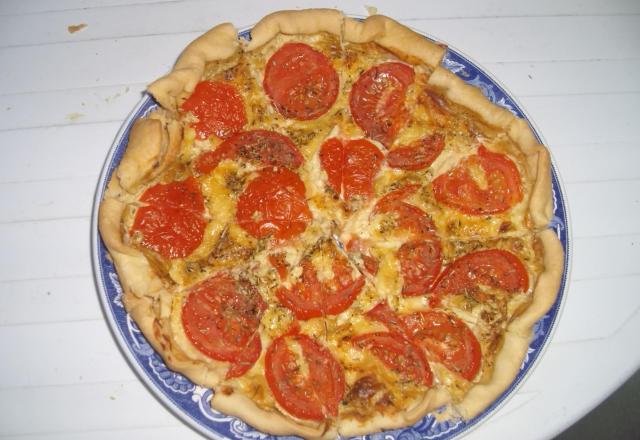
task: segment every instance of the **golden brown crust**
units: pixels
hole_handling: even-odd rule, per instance
[[[291,35],[300,34],[313,34],[323,32],[328,32],[335,35],[341,36],[342,23],[344,17],[341,12],[333,9],[306,9],[304,10],[296,10],[280,11],[267,15],[257,23],[251,31],[251,40],[246,47],[246,51],[251,51],[261,47],[279,34]]]
[[[445,95],[450,101],[463,106],[478,114],[486,123],[505,130],[517,118],[507,110],[497,106],[488,101],[482,93],[480,89],[467,84],[452,72],[442,67],[437,67],[433,72],[428,81],[429,84],[443,91]]]
[[[115,173],[121,187],[130,193],[135,193],[139,188],[140,184],[152,180],[165,170],[167,166],[175,160],[178,153],[182,136],[182,125],[176,120],[171,118],[162,110],[157,110],[145,118],[137,120],[130,131],[127,148]]]
[[[417,422],[430,412],[449,402],[449,395],[442,389],[430,389],[419,402],[404,412],[395,414],[391,416],[382,415],[378,414],[364,422],[359,422],[352,419],[340,419],[338,430],[341,436],[346,437],[358,436],[370,433],[399,428],[409,426]]]
[[[508,330],[509,332],[525,336],[531,335],[533,326],[540,318],[546,314],[556,300],[562,277],[564,270],[564,259],[565,257],[562,245],[556,233],[551,229],[547,229],[537,234],[542,246],[542,250],[544,265],[544,270],[539,276],[533,294],[533,300],[529,307],[510,324]]]
[[[184,93],[191,93],[203,75],[206,62],[229,58],[240,49],[236,28],[231,23],[224,23],[213,28],[195,40],[187,46],[178,59],[172,71],[167,75],[151,83],[147,89],[161,106],[170,111],[176,111],[181,102],[180,101]]]
[[[226,394],[223,392],[218,392],[212,397],[211,404],[212,408],[229,415],[235,416],[245,420],[255,428],[261,431],[270,433],[276,435],[298,435],[305,438],[314,439],[328,439],[336,437],[336,430],[327,430],[327,426],[325,422],[315,423],[306,423],[287,417],[276,411],[268,411],[260,408],[250,399],[238,393]]]
[[[361,43],[374,42],[393,52],[406,55],[419,60],[432,68],[436,68],[440,64],[445,52],[445,48],[428,40],[423,36],[392,19],[381,15],[373,15],[362,21],[349,18],[344,18],[343,39],[348,42]]]
[[[471,388],[463,400],[455,406],[457,410],[464,419],[469,419],[474,417],[481,412],[507,389],[520,370],[520,367],[528,349],[530,338],[510,333],[506,333],[503,340],[503,344],[495,359],[494,367],[490,382],[478,384]]]
[[[516,118],[507,128],[507,133],[510,139],[515,142],[527,157],[527,162],[530,176],[535,180],[529,203],[529,210],[534,228],[544,229],[548,226],[553,214],[552,186],[551,177],[551,160],[548,150],[542,145],[538,143],[531,129],[525,120]]]

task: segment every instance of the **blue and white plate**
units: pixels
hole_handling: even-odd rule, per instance
[[[209,403],[213,391],[194,384],[183,376],[168,369],[161,358],[148,343],[124,308],[121,299],[122,291],[117,274],[97,230],[97,212],[110,176],[119,163],[125,150],[130,129],[135,120],[145,115],[158,106],[151,96],[145,95],[126,121],[118,134],[105,163],[95,197],[92,224],[92,251],[94,271],[104,312],[116,339],[134,369],[158,399],[162,402],[187,424],[209,438],[256,439],[266,439],[272,436],[259,432],[239,419],[219,413],[211,409]],[[554,330],[564,299],[571,253],[569,228],[564,193],[554,163],[552,173],[554,216],[550,226],[560,238],[565,252],[564,270],[556,301],[550,310],[535,325],[533,338],[519,372],[507,390],[479,415],[468,421],[458,420],[438,421],[434,415],[428,415],[413,426],[407,428],[368,435],[362,438],[391,440],[438,439],[450,439],[457,438],[468,432],[490,416],[512,396],[537,363],[546,347]],[[542,137],[520,105],[498,81],[459,51],[449,47],[441,64],[470,84],[480,88],[490,101],[509,110],[515,115],[528,121],[540,142],[544,144]],[[248,39],[250,28],[239,33],[242,38]]]

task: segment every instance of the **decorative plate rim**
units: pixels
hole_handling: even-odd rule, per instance
[[[188,426],[206,437],[218,440],[227,438],[213,426],[205,425],[167,395],[167,391],[161,388],[137,358],[133,348],[124,334],[125,330],[117,320],[113,311],[106,285],[108,276],[105,272],[101,254],[105,249],[98,231],[98,210],[109,178],[115,167],[116,157],[124,152],[123,143],[134,121],[152,108],[154,100],[146,92],[124,121],[113,141],[102,167],[94,198],[91,223],[91,254],[94,279],[101,305],[111,332],[125,358],[152,395]],[[556,300],[549,310],[536,324],[537,325],[551,317],[547,330],[543,334],[543,339],[536,350],[531,348],[538,339],[534,337],[529,345],[529,350],[519,372],[507,389],[478,415],[465,423],[459,430],[455,427],[432,438],[454,439],[466,435],[476,429],[496,414],[513,397],[539,364],[557,330],[557,324],[563,313],[569,288],[573,251],[572,223],[564,183],[558,172],[555,159],[550,150],[552,167],[552,190],[554,190],[554,213],[559,209],[562,216],[558,221],[563,227],[555,232],[560,236],[565,254],[563,273]],[[445,65],[447,61],[451,61],[450,57],[465,60],[464,68],[471,67],[483,75],[508,99],[514,104],[514,108],[507,108],[512,112],[516,111],[528,122],[537,138],[543,145],[548,146],[536,124],[517,98],[500,80],[464,52],[418,29],[410,28],[430,40],[447,45],[447,51],[440,66],[447,68],[465,80],[459,73]],[[400,429],[374,434],[379,435],[400,434],[413,428],[409,426]],[[246,36],[253,26],[248,26],[237,31],[240,37]],[[360,20],[365,17],[356,15],[349,15]],[[199,398],[206,401],[205,392]],[[533,359],[529,361],[529,354],[534,354]],[[564,241],[560,232],[564,230]],[[417,424],[427,419],[428,415]],[[260,439],[268,435],[262,434]]]

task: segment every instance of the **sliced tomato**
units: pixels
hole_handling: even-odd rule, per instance
[[[298,319],[308,319],[328,315],[334,315],[342,312],[352,304],[364,285],[364,279],[360,276],[354,277],[352,268],[347,258],[343,255],[332,244],[333,248],[322,252],[329,252],[328,256],[332,259],[332,267],[333,277],[329,280],[320,281],[315,267],[310,257],[303,259],[301,263],[302,273],[301,279],[289,288],[281,287],[276,291],[276,295],[282,304],[294,312]]]
[[[299,335],[297,341],[300,345],[309,369],[309,377],[312,388],[321,403],[322,403],[325,414],[332,417],[337,417],[338,413],[339,404],[345,392],[345,382],[343,369],[340,364],[333,356],[329,350],[309,337]]]
[[[418,235],[429,234],[435,230],[435,226],[430,216],[420,208],[401,201],[397,201],[392,203],[377,204],[374,210],[374,214],[379,213],[393,213],[396,220],[396,223],[399,228],[408,230]]]
[[[365,316],[371,319],[379,322],[385,325],[390,332],[394,333],[406,338],[409,338],[409,334],[407,329],[404,324],[404,321],[389,307],[387,301],[382,301],[366,313]]]
[[[262,350],[262,346],[259,334],[255,333],[246,346],[238,355],[233,362],[226,374],[224,378],[229,379],[243,376],[253,366],[260,356]]]
[[[414,82],[415,74],[411,66],[402,63],[390,62],[375,66],[361,74],[351,90],[349,103],[352,116],[357,125],[361,127],[368,137],[377,141],[388,147],[392,144],[395,138],[407,119],[407,111],[404,106],[407,87]]]
[[[352,279],[352,269],[347,259],[340,254],[333,262],[332,266],[334,277],[329,283],[324,283],[325,294],[324,305],[324,315],[336,315],[347,309],[353,302],[364,286],[364,279],[361,275]]]
[[[199,246],[202,241],[206,224],[204,216],[205,209],[204,198],[201,193],[197,182],[192,176],[183,181],[178,181],[167,184],[158,184],[146,190],[139,200],[146,205],[138,208],[130,233],[140,232],[142,236],[142,245],[169,259],[183,258],[189,255]]]
[[[436,356],[446,367],[468,380],[472,380],[478,373],[481,363],[481,347],[476,337],[466,324],[453,315],[439,310],[434,310],[404,315],[398,315],[390,308],[386,302],[382,302],[366,313],[367,317],[382,323],[388,328],[390,332],[413,341],[417,345]]]
[[[251,181],[238,200],[236,215],[239,225],[254,237],[260,238],[271,236],[277,239],[287,239],[300,234],[304,231],[312,218],[305,196],[305,187],[298,175],[286,168],[268,168],[259,172],[258,176]]]
[[[285,117],[300,120],[308,120],[317,118],[326,113],[336,100],[339,89],[339,78],[329,59],[322,53],[303,43],[287,43],[274,53],[268,61],[265,68],[263,86],[277,111]]]
[[[344,173],[345,157],[345,148],[343,142],[337,138],[329,138],[323,143],[319,152],[319,157],[323,168],[327,174],[328,178],[328,183],[331,189],[338,195],[342,195],[342,185]]]
[[[420,188],[420,185],[414,184],[409,184],[383,196],[376,204],[372,214],[390,213],[394,214],[399,228],[405,229],[419,235],[430,234],[435,230],[435,226],[430,216],[425,212],[419,208],[401,200],[409,196]]]
[[[377,202],[372,212],[373,215],[385,213],[393,213],[398,228],[412,232],[413,237],[401,246],[396,255],[400,263],[403,282],[402,295],[411,296],[425,294],[435,279],[441,268],[441,248],[440,241],[434,233],[435,226],[429,215],[417,207],[402,201],[420,188],[418,184],[409,184],[385,195]],[[366,255],[366,251],[361,243],[358,250],[362,255]]]
[[[401,316],[404,326],[413,340],[435,356],[449,369],[459,374],[467,380],[471,381],[477,374],[480,368],[482,355],[480,344],[473,333],[466,324],[452,314],[437,310],[430,311]]]
[[[343,192],[346,200],[350,200],[356,196],[363,196],[368,197],[373,194],[372,182],[379,169],[384,156],[377,147],[370,142],[364,139],[346,141],[345,148],[345,156],[343,172]]]
[[[435,226],[430,216],[421,209],[417,207],[404,202],[398,202],[393,210],[396,216],[398,227],[409,230],[419,235],[429,234],[435,230]]]
[[[360,239],[354,238],[349,241],[346,246],[346,250],[350,253],[354,254],[358,254],[362,261],[364,265],[365,270],[370,274],[374,275],[377,273],[379,266],[378,261],[372,256],[368,252],[366,243]]]
[[[261,350],[260,339],[256,332],[266,305],[256,288],[249,283],[236,281],[227,273],[218,273],[191,288],[182,309],[182,322],[187,337],[200,352],[213,359],[234,363],[228,373],[228,377],[235,377],[245,373],[259,357]]]
[[[226,83],[214,81],[202,81],[196,85],[195,90],[181,106],[182,111],[191,113],[198,119],[193,125],[199,139],[206,139],[213,134],[220,138],[225,138],[241,130],[247,122],[246,112],[242,98],[234,86]]]
[[[345,390],[345,382],[344,373],[341,366],[328,349],[308,336],[300,334],[282,336],[274,340],[267,350],[265,358],[265,375],[269,386],[278,404],[293,416],[306,420],[323,420],[329,417],[337,417],[338,407]],[[299,359],[290,348],[289,344],[298,344],[305,359]],[[308,366],[308,377],[303,374],[303,362]]]
[[[478,150],[478,154],[466,158],[461,163],[445,174],[438,176],[433,182],[434,196],[438,202],[470,215],[484,215],[500,213],[506,211],[522,200],[521,177],[517,167],[514,162],[505,155],[498,153],[494,153],[481,146]],[[486,182],[486,188],[481,188],[468,170],[477,166],[483,170]]]
[[[199,155],[195,162],[194,168],[200,174],[206,174],[214,170],[222,160],[240,157],[247,160],[260,163],[265,165],[286,167],[292,169],[298,168],[303,163],[303,158],[293,142],[289,137],[273,131],[259,129],[255,130],[240,132],[230,137],[220,144],[215,150],[205,152]]]
[[[387,162],[390,167],[408,170],[420,170],[428,167],[434,162],[444,149],[444,136],[436,134],[418,140],[407,146],[402,146],[392,149],[387,155]]]
[[[344,256],[338,254],[333,262],[332,268],[334,275],[333,279],[327,282],[321,282],[318,278],[317,272],[310,259],[304,259],[301,264],[302,270],[302,278],[290,288],[281,287],[276,290],[276,295],[280,302],[294,313],[297,319],[305,320],[326,315],[336,315],[347,309],[353,302],[364,286],[364,279],[360,277],[352,278],[351,269],[348,262]]]
[[[397,252],[397,257],[400,263],[403,282],[402,296],[413,296],[426,294],[440,272],[442,260],[441,255],[441,247],[439,239],[434,235],[424,235],[417,239],[404,243]]]
[[[301,280],[290,288],[282,286],[276,290],[276,295],[281,304],[293,311],[297,319],[304,320],[322,316],[324,307],[323,304],[323,289],[316,272],[310,260],[306,259],[301,263],[302,271],[302,276]]]
[[[288,272],[288,266],[286,262],[285,255],[284,253],[278,253],[274,254],[270,254],[268,258],[269,262],[274,268],[278,274],[279,278],[282,280],[286,279]]]
[[[436,303],[438,298],[444,295],[456,295],[475,290],[479,286],[486,286],[501,289],[511,293],[527,291],[529,282],[527,270],[517,256],[505,250],[497,249],[490,249],[471,253],[458,258],[445,268],[434,284],[432,291],[435,295]]]
[[[350,340],[358,347],[368,350],[384,363],[387,367],[395,371],[403,377],[413,381],[430,387],[433,383],[433,376],[429,365],[422,350],[409,341],[396,334],[387,332],[376,332],[356,336]]]
[[[382,152],[372,143],[364,139],[351,140],[344,142],[335,138],[331,138],[324,142],[319,153],[321,164],[327,174],[329,186],[345,200],[349,201],[356,197],[370,197],[373,193],[373,180],[379,169],[384,156]]]
[[[375,208],[376,212],[388,212],[391,208],[386,207],[392,207],[395,202],[401,201],[405,199],[420,189],[420,184],[407,184],[399,188],[384,195],[377,203]]]

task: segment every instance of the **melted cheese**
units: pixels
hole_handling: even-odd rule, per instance
[[[288,309],[282,306],[275,304],[271,304],[264,313],[261,322],[261,328],[266,335],[271,339],[274,339],[282,334],[284,330],[289,328],[295,321],[295,318],[292,312]]]
[[[432,164],[431,167],[435,176],[439,176],[448,172],[457,165],[462,162],[462,160],[470,155],[470,154],[462,153],[450,150],[444,150]],[[475,155],[475,151],[474,151],[470,153]]]
[[[330,281],[334,278],[333,265],[333,259],[331,255],[326,254],[322,252],[318,252],[312,256],[311,261],[316,271],[318,278],[319,282],[325,282]]]
[[[394,252],[385,252],[378,256],[380,262],[378,272],[375,278],[375,286],[380,291],[382,296],[387,299],[399,296],[402,283],[401,284],[400,267],[399,262]]]

